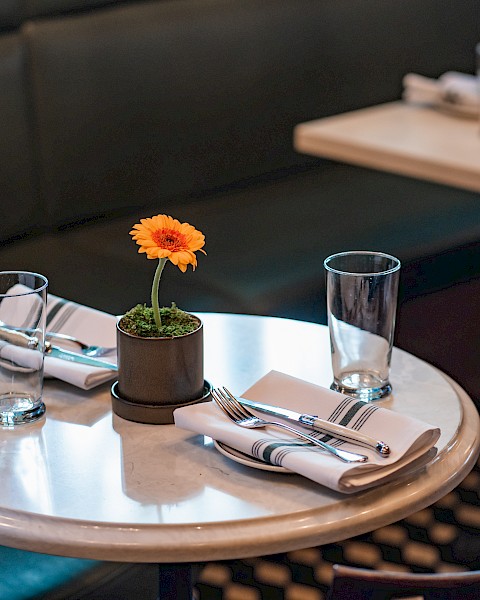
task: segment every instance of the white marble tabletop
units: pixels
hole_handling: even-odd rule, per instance
[[[480,188],[480,126],[478,120],[462,118],[429,106],[397,102],[391,102],[300,124],[294,129],[294,146],[297,151],[361,166],[432,181],[478,192]]]
[[[392,366],[393,396],[381,403],[395,411],[408,413],[442,428],[436,458],[421,472],[369,491],[343,496],[296,475],[264,472],[235,463],[215,450],[211,440],[170,425],[144,425],[123,420],[111,412],[109,384],[87,393],[53,379],[45,387],[46,419],[14,430],[0,430],[0,544],[59,555],[133,562],[189,562],[253,556],[291,550],[339,540],[386,525],[428,505],[455,487],[473,466],[479,450],[479,418],[473,403],[461,389],[431,366],[395,348]],[[239,394],[273,368],[327,387],[332,381],[327,327],[284,319],[238,315],[202,314],[205,326],[205,377],[215,385],[224,385]]]

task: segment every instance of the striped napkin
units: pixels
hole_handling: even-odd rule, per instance
[[[116,347],[116,317],[89,307],[49,294],[47,304],[46,327],[48,331],[71,335],[88,344]],[[117,371],[72,362],[46,355],[44,365],[45,377],[57,378],[82,389],[89,390],[116,377]],[[23,321],[22,315],[6,314],[9,305],[2,303],[0,307],[0,320],[14,326],[22,327],[28,324]],[[52,340],[53,344],[69,351],[80,353],[78,345]],[[104,357],[105,361],[116,363],[116,351]],[[35,303],[36,295],[28,295],[28,300]],[[24,286],[16,285],[11,291],[22,288]]]
[[[365,463],[347,464],[320,449],[291,437],[287,432],[272,427],[252,430],[239,427],[229,420],[213,402],[183,407],[173,411],[176,426],[208,436],[246,454],[286,468],[334,490],[345,493],[352,493],[378,485],[422,467],[437,453],[434,446],[440,435],[439,429],[416,419],[392,411],[374,404],[360,401],[276,371],[272,371],[241,395],[248,399],[292,409],[301,413],[308,413],[361,431],[388,444],[391,449],[390,455],[384,458],[369,448],[354,445],[308,429],[302,429],[320,439],[343,449],[367,455],[370,460]],[[268,416],[257,413],[268,420]]]
[[[109,347],[116,347],[116,324],[117,318],[113,315],[49,294],[47,304],[47,323],[46,327],[48,331],[66,334],[77,338],[88,344]],[[77,387],[88,390],[113,379],[117,376],[117,372],[110,369],[105,369],[67,361],[46,355],[45,360],[45,376],[52,377],[65,381]],[[55,345],[60,346],[70,351],[78,352],[79,348],[75,345],[52,340]],[[117,360],[116,352],[98,358],[115,364]]]

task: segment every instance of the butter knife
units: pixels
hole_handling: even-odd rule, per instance
[[[390,454],[390,448],[385,442],[375,439],[359,431],[325,420],[313,415],[300,413],[284,408],[261,403],[240,397],[236,397],[238,401],[248,407],[268,414],[283,418],[333,436],[351,443],[368,446],[376,450],[381,456],[385,457]]]
[[[45,355],[51,356],[57,358],[68,361],[111,370],[119,370],[116,364],[93,358],[65,350],[46,341],[45,344]],[[26,333],[4,326],[0,326],[0,339],[12,344],[29,349],[37,349],[39,340],[36,337],[28,335]]]
[[[68,361],[111,370],[119,370],[116,364],[93,358],[73,352],[68,351],[54,345],[47,341],[45,344],[45,355]]]

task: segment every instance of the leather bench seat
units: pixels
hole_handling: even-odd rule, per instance
[[[155,263],[138,254],[129,234],[132,225],[141,218],[164,212],[192,224],[205,234],[207,256],[199,255],[197,272],[182,273],[171,265],[164,271],[160,288],[160,301],[167,305],[173,301],[186,310],[242,312],[290,317],[325,323],[323,259],[330,253],[347,249],[377,249],[397,255],[404,264],[402,298],[425,293],[480,274],[480,266],[476,255],[458,261],[440,251],[443,247],[462,249],[479,239],[478,203],[475,195],[458,190],[334,163],[329,169],[312,169],[289,177],[260,182],[245,189],[232,190],[167,208],[155,206],[128,216],[89,223],[77,228],[13,243],[2,250],[4,268],[37,270],[49,278],[51,292],[118,315],[135,304],[149,301]]]

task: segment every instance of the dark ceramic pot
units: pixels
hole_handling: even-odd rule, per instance
[[[173,411],[177,408],[209,399],[210,385],[204,381],[203,368],[203,325],[200,319],[198,328],[193,333],[171,338],[145,338],[129,334],[121,330],[121,318],[117,325],[118,381],[112,385],[112,410],[119,416],[129,420],[143,423],[162,424],[173,423]]]

